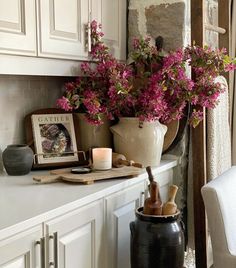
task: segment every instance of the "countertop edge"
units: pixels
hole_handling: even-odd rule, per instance
[[[135,185],[145,180],[148,177],[144,169],[142,173],[136,177],[129,179],[124,180],[119,183],[106,188],[82,198],[78,198],[77,200],[70,202],[64,204],[56,208],[23,221],[21,221],[8,227],[4,228],[0,230],[0,240],[8,238],[18,233],[26,230],[38,225],[53,219],[57,217],[65,214],[97,200],[101,199],[105,196],[109,196],[109,195],[131,186]],[[158,174],[166,171],[177,166],[179,160],[175,159],[173,160],[162,160],[161,165],[157,167],[152,167],[153,174],[154,176]],[[157,179],[159,184],[162,185],[162,181]]]

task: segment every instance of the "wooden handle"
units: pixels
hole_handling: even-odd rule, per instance
[[[175,185],[171,185],[169,188],[169,200],[170,202],[174,202],[176,196],[177,190],[178,192],[178,187]]]
[[[122,159],[118,159],[118,162],[119,164],[125,166],[123,165],[127,166],[130,166],[130,161]]]
[[[33,181],[34,180],[38,182],[43,184],[47,183],[51,183],[55,182],[61,178],[61,176],[59,175],[38,175],[37,177],[37,175],[33,177]]]
[[[143,168],[143,165],[141,163],[133,162],[131,159],[130,163],[131,161],[131,166],[133,166],[139,168]]]
[[[131,160],[126,160],[126,157],[124,155],[116,153],[112,153],[112,164],[114,167],[131,166],[137,167],[139,168],[143,168],[143,165],[139,163],[137,163]]]
[[[149,181],[152,182],[154,181],[154,177],[152,173],[151,167],[149,166],[146,167],[147,174],[148,172]]]
[[[141,163],[137,163],[131,160],[125,160],[119,159],[118,162],[126,166],[133,166],[139,168],[143,168],[143,165]]]
[[[156,182],[154,180],[152,183],[151,181],[150,188],[150,198],[152,202],[157,202],[158,200],[158,186]]]
[[[176,185],[171,185],[169,188],[169,198],[168,202],[165,203],[163,207],[163,215],[171,215],[175,214],[177,210],[177,206],[175,202],[174,203],[175,198],[178,188]]]
[[[122,161],[126,161],[126,157],[124,155],[116,153],[112,153],[112,165],[115,167],[121,167],[125,165]]]

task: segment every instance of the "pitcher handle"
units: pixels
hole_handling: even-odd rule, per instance
[[[163,134],[165,135],[168,129],[168,127],[167,126],[162,124]]]
[[[161,127],[161,128],[163,135],[165,135],[167,131],[168,127],[167,126],[163,124],[158,121],[156,121],[156,124]]]

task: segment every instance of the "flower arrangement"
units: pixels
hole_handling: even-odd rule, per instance
[[[102,35],[101,27],[95,20],[91,24],[92,49],[91,54],[92,63],[85,62],[81,66],[81,70],[84,76],[78,78],[73,82],[66,83],[64,96],[57,100],[57,105],[67,111],[77,110],[85,112],[87,120],[91,123],[96,125],[102,123],[101,114],[106,114],[109,119],[122,116],[131,117],[135,116],[139,117],[140,121],[148,121],[159,120],[165,124],[173,120],[182,118],[184,114],[184,108],[190,103],[194,108],[189,120],[190,124],[195,127],[202,119],[202,113],[196,107],[215,108],[218,102],[218,98],[221,93],[225,91],[221,84],[214,82],[215,78],[222,72],[227,72],[236,68],[236,61],[229,58],[226,53],[225,49],[218,50],[214,50],[208,47],[201,48],[195,45],[173,51],[166,55],[151,44],[151,38],[139,39],[135,38],[133,41],[132,64],[128,64],[119,62],[110,54],[108,48],[101,40]],[[186,70],[187,66],[191,66],[194,74],[193,80],[188,76]]]

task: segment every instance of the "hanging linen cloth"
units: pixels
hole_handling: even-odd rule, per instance
[[[232,164],[236,166],[236,117],[235,119],[236,113],[236,71],[229,73],[230,77],[230,109],[231,129],[232,133],[231,135],[232,139],[231,143],[232,153]],[[236,2],[235,0],[231,0],[231,27],[231,43],[230,56],[235,59],[236,53]]]
[[[229,110],[230,112],[229,103],[229,95],[227,81],[222,75],[216,78],[215,82],[219,82],[226,89],[224,93],[220,95],[219,99],[219,103],[215,109],[209,109],[207,112],[207,170],[208,174],[207,175],[208,181],[212,180],[231,167],[231,139],[229,119]]]

